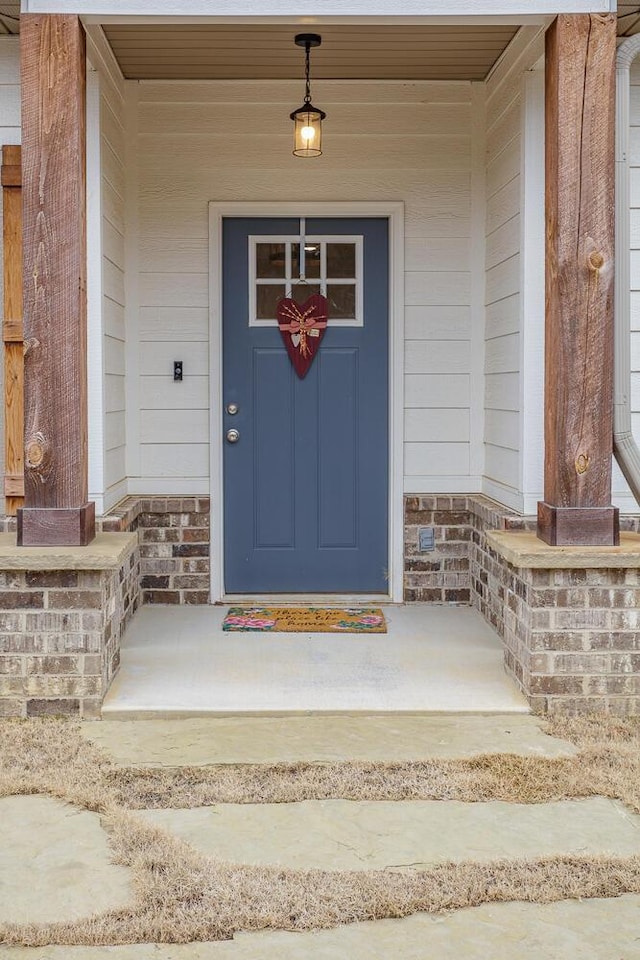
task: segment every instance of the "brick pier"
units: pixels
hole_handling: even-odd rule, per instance
[[[139,602],[139,559],[136,537],[129,534],[99,535],[88,548],[58,548],[16,547],[12,534],[0,534],[0,716],[72,715],[87,718],[98,718],[104,696],[119,665],[121,637]]]

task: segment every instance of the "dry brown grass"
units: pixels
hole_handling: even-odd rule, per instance
[[[0,797],[15,794],[48,794],[93,811],[101,811],[114,804],[115,798],[109,791],[107,777],[112,764],[108,756],[82,737],[77,723],[54,719],[24,721],[14,720],[0,721]]]
[[[570,741],[579,747],[584,747],[596,744],[602,746],[611,745],[622,748],[626,747],[640,749],[640,716],[620,718],[597,715],[588,715],[583,717],[573,718],[558,716],[549,717],[545,722],[546,732],[553,736]]]
[[[383,800],[457,800],[471,802],[497,800],[525,803],[539,803],[568,798],[584,798],[598,795],[620,799],[640,813],[640,792],[636,786],[640,777],[640,757],[619,754],[592,746],[575,757],[551,759],[510,755],[485,755],[467,760],[441,760],[410,762],[295,763],[264,765],[224,765],[204,767],[145,769],[118,769],[106,772],[105,776],[119,804],[132,809],[157,808],[191,808],[220,803],[282,803],[316,799]]]
[[[194,806],[216,802],[284,802],[309,798],[505,800],[524,803],[600,795],[618,798],[640,813],[640,723],[601,719],[552,720],[551,729],[581,747],[577,757],[551,759],[492,754],[468,760],[436,760],[417,763],[351,763],[224,766],[156,770],[116,768],[105,754],[81,737],[76,724],[63,721],[1,722],[0,795],[45,793],[100,813],[114,849],[115,859],[132,870],[134,900],[129,908],[70,923],[0,926],[0,942],[33,946],[51,944],[121,944],[139,942],[187,942],[230,938],[236,931],[266,929],[308,930],[361,920],[404,916],[417,911],[435,912],[491,902],[518,900],[548,902],[567,898],[608,897],[640,892],[640,857],[621,858],[569,857],[439,865],[430,870],[412,873],[303,871],[227,864],[202,856],[187,844],[139,820],[129,808]]]

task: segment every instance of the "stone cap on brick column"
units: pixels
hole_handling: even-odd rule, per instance
[[[506,531],[496,530],[485,533],[488,547],[516,568],[569,569],[602,568],[640,568],[640,534],[632,533],[620,533],[620,546],[550,546],[538,539],[535,533],[527,531]]]
[[[119,568],[138,546],[138,534],[124,533],[99,533],[87,547],[32,547],[16,546],[16,533],[0,533],[0,570],[106,570]]]

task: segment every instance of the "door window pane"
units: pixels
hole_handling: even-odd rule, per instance
[[[279,300],[285,296],[285,284],[281,284],[257,285],[257,319],[275,319],[277,316],[277,305]]]
[[[333,319],[355,319],[356,315],[356,288],[355,284],[327,284],[327,290],[329,318],[329,322]]]
[[[305,243],[305,263],[304,274],[307,279],[320,279],[321,275],[321,246],[320,242]],[[300,249],[300,243],[293,243],[291,246],[291,275],[294,281],[301,276]]]
[[[343,278],[356,279],[356,249],[354,243],[335,243],[331,242],[327,244],[327,277],[330,279],[338,279]]]
[[[285,278],[286,274],[286,247],[284,243],[258,243],[256,246],[256,275],[258,279],[271,278]]]
[[[320,286],[317,284],[298,283],[293,285],[291,293],[293,299],[300,305],[304,303],[313,295],[321,292]]]
[[[300,274],[300,243],[295,242],[290,244],[291,250],[291,276],[295,279],[299,278]]]
[[[307,278],[320,278],[321,274],[321,246],[319,242],[314,243],[305,243],[305,274]]]

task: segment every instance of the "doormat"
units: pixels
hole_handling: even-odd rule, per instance
[[[317,633],[387,633],[385,618],[381,608],[357,608],[275,607],[232,607],[228,612],[223,622],[222,630],[232,632],[284,632]]]

